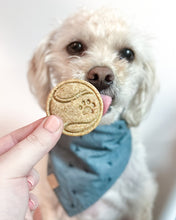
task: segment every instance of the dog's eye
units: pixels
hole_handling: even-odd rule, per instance
[[[132,62],[133,61],[135,56],[134,52],[130,49],[129,48],[125,48],[121,50],[120,53],[120,59],[124,59],[124,57],[127,61]]]
[[[76,41],[71,43],[67,46],[67,48],[66,49],[69,54],[72,55],[76,55],[81,56],[85,50],[85,46],[80,42]]]

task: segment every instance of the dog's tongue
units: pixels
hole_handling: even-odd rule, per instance
[[[112,98],[110,96],[104,95],[101,94],[101,97],[103,101],[103,115],[106,114],[106,113],[108,110],[111,104],[112,100]]]

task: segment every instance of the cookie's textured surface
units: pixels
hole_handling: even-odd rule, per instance
[[[59,84],[55,87],[53,89],[48,96],[46,108],[47,115],[56,115],[62,118],[64,124],[64,128],[63,133],[67,135],[74,136],[81,136],[87,134],[97,127],[101,119],[103,112],[103,104],[102,99],[99,93],[96,88],[89,83],[83,80],[73,79],[64,81]]]

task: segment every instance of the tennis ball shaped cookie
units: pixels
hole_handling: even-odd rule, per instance
[[[86,81],[82,80],[74,79],[64,81],[58,84],[57,86],[53,88],[48,97],[46,107],[46,111],[47,115],[54,115],[58,116],[63,120],[64,124],[64,128],[63,133],[70,136],[81,136],[87,134],[97,127],[102,117],[103,113],[103,102],[99,92],[94,86]]]

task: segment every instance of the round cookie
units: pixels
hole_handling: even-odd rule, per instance
[[[86,81],[82,80],[74,79],[64,81],[60,83],[55,87],[53,88],[48,97],[46,107],[46,111],[47,115],[55,115],[61,117],[64,123],[64,128],[63,133],[70,136],[81,136],[87,134],[97,127],[100,121],[103,114],[103,103],[100,94],[96,88],[91,84]]]

